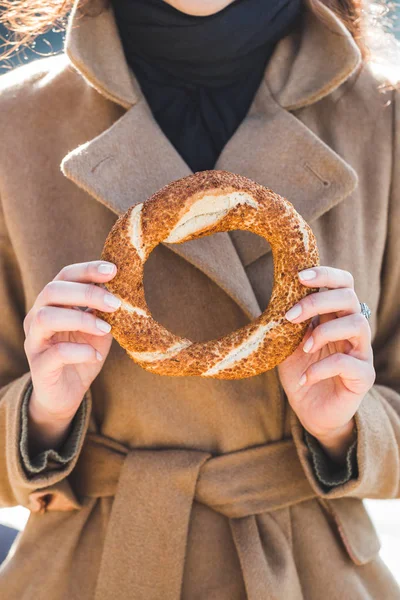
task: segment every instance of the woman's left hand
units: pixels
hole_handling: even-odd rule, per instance
[[[300,282],[306,286],[318,288],[324,287],[330,289],[310,294],[304,298],[289,311],[286,316],[292,323],[298,323],[314,317],[300,345],[287,359],[278,365],[278,373],[289,402],[304,428],[316,438],[334,460],[342,461],[353,438],[355,430],[354,416],[363,398],[375,381],[375,371],[373,365],[373,353],[371,345],[371,331],[368,321],[361,312],[360,303],[354,290],[353,276],[349,272],[331,267],[319,266],[299,273]],[[310,279],[303,279],[302,274],[315,272],[316,276]]]

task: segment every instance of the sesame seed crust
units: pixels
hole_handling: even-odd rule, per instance
[[[150,372],[170,376],[199,376],[223,379],[236,379],[254,376],[273,368],[294,352],[305,334],[309,321],[297,324],[287,321],[284,315],[295,303],[319,288],[305,288],[296,276],[300,270],[319,265],[319,256],[315,237],[310,227],[287,199],[244,176],[221,170],[201,171],[169,183],[139,205],[133,205],[116,221],[105,241],[101,259],[115,263],[118,269],[116,276],[103,286],[123,301],[122,306],[111,314],[96,310],[96,315],[111,324],[113,336],[135,362]],[[152,317],[145,299],[143,281],[144,264],[153,249],[170,236],[181,243],[208,235],[237,229],[248,230],[265,238],[271,246],[274,263],[274,283],[270,301],[265,311],[251,323],[225,336],[205,342],[196,342],[174,335]]]

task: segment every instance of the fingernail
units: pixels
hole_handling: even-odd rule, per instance
[[[285,315],[286,319],[287,319],[290,321],[297,318],[301,314],[302,310],[302,308],[300,304],[297,304],[291,308]]]
[[[306,382],[307,378],[305,374],[303,374],[299,381],[299,386],[303,386]]]
[[[98,272],[102,274],[110,274],[112,273],[114,269],[114,265],[110,263],[101,263],[98,267]]]
[[[114,308],[118,308],[121,304],[121,300],[111,294],[106,294],[104,297],[104,302],[109,306]]]
[[[105,332],[109,332],[111,329],[111,325],[108,323],[100,319],[96,318],[96,327],[100,330]]]
[[[96,349],[95,356],[96,354],[96,358],[98,361],[102,361],[103,358],[101,354]]]
[[[305,343],[303,347],[304,352],[306,352],[306,353],[310,351],[313,345],[314,341],[312,335]]]
[[[316,271],[311,269],[307,269],[309,270],[304,270],[299,272],[298,274],[301,279],[306,280],[310,280],[316,277],[317,275]]]

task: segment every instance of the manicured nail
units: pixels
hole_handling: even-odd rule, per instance
[[[312,335],[305,343],[303,347],[304,352],[306,352],[306,353],[310,351],[313,345],[314,341]]]
[[[307,378],[305,374],[303,374],[299,381],[299,386],[303,386],[306,382]]]
[[[111,329],[111,325],[101,319],[96,318],[96,327],[100,330],[105,332],[109,332]]]
[[[96,358],[98,361],[102,361],[103,358],[101,354],[96,349],[95,356],[96,354]]]
[[[112,273],[114,269],[114,265],[110,263],[101,263],[98,267],[98,272],[102,274],[110,274]]]
[[[106,294],[104,297],[104,302],[109,306],[114,308],[118,308],[121,304],[121,300],[111,294]]]
[[[299,277],[304,280],[310,280],[316,277],[317,275],[316,271],[314,270],[308,269],[310,270],[304,270],[298,273]]]
[[[302,312],[302,308],[300,304],[297,304],[291,308],[285,315],[286,319],[287,319],[290,321],[295,319],[300,316],[301,312]]]

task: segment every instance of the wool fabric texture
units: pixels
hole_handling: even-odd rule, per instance
[[[218,12],[208,16],[194,16],[183,13],[162,0],[118,0],[113,2],[113,8],[125,55],[138,80],[155,118],[164,133],[193,171],[212,169],[222,149],[242,121],[261,82],[268,61],[277,42],[286,34],[302,14],[302,0],[237,0]]]
[[[23,319],[43,289],[65,265],[99,258],[105,239],[118,216],[171,181],[192,173],[157,124],[125,58],[109,2],[75,0],[66,36],[65,53],[37,60],[0,77],[0,302],[2,325],[0,332],[0,507],[23,505],[32,512],[5,564],[0,567],[0,597],[9,600],[44,598],[51,600],[130,598],[137,600],[216,599],[364,600],[381,599],[400,600],[400,588],[379,555],[380,542],[362,499],[400,498],[400,260],[400,89],[384,94],[385,71],[362,63],[360,50],[337,16],[320,0],[305,0],[304,26],[278,42],[248,115],[219,156],[216,167],[245,175],[289,199],[316,234],[322,263],[347,270],[353,274],[357,296],[369,305],[376,380],[356,411],[358,470],[351,479],[327,491],[317,478],[303,428],[285,396],[277,369],[240,381],[158,377],[135,365],[117,343],[112,343],[106,362],[82,401],[83,423],[76,452],[61,464],[49,452],[36,473],[25,472],[21,453],[23,405],[33,383],[25,353]],[[158,244],[147,262],[146,296],[154,316],[168,328],[198,340],[211,339],[238,328],[258,317],[271,298],[275,266],[270,246],[262,237],[239,230],[215,234],[184,244]],[[272,464],[264,460],[278,452]]]

